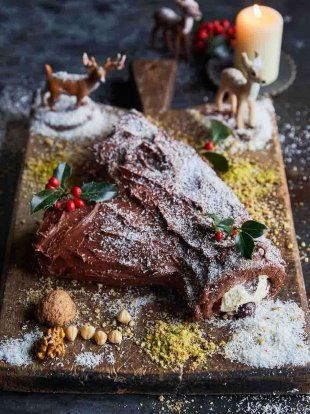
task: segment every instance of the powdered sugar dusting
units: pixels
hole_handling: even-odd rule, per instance
[[[234,361],[240,362],[255,367],[270,368],[281,367],[287,365],[295,365],[293,366],[305,365],[310,362],[310,349],[309,345],[306,341],[305,324],[305,316],[303,310],[293,301],[285,302],[278,300],[265,300],[258,305],[254,316],[232,322],[227,322],[232,331],[232,338],[227,344],[225,348],[225,353],[226,357]]]
[[[117,298],[112,301],[109,307],[108,312],[111,316],[113,316],[122,309],[125,308],[131,315],[135,317],[148,305],[156,301],[156,296],[152,293],[146,294],[142,296],[136,293],[134,289],[128,289],[122,296],[122,298]],[[109,294],[105,292],[101,296],[101,300],[104,302],[109,299]]]
[[[242,260],[234,248],[234,241],[228,239],[217,245],[212,238],[212,224],[206,213],[213,213],[223,218],[234,217],[236,225],[250,218],[243,206],[231,190],[192,148],[177,141],[171,140],[166,133],[156,128],[143,117],[134,111],[121,118],[111,138],[95,146],[97,161],[109,169],[109,174],[117,183],[119,187],[130,193],[132,204],[136,198],[145,208],[137,212],[135,222],[140,223],[143,219],[143,215],[147,216],[144,224],[135,230],[132,225],[133,220],[119,220],[127,216],[119,208],[120,202],[110,203],[118,210],[112,214],[117,219],[110,221],[110,225],[117,229],[123,226],[123,240],[105,236],[103,249],[107,249],[111,242],[118,251],[122,261],[129,260],[134,268],[142,256],[145,272],[152,272],[136,246],[151,245],[154,233],[155,238],[166,240],[167,250],[158,250],[158,255],[170,250],[169,244],[174,243],[174,252],[178,249],[185,268],[183,272],[184,286],[190,302],[194,303],[197,299],[197,289],[200,295],[206,284],[206,278],[211,283],[217,283],[223,274],[239,269],[253,269],[253,261]],[[260,242],[264,247],[264,258],[282,267],[283,263],[278,251],[267,239],[261,237]],[[154,243],[149,259],[150,265],[155,254],[158,244]],[[219,250],[223,251],[225,258],[218,263]],[[161,257],[155,263],[170,261]],[[255,259],[259,264],[260,258],[256,253]],[[177,236],[178,240],[172,237],[172,233]],[[128,204],[126,214],[130,211]],[[168,233],[163,230],[166,225]],[[134,255],[135,251],[139,252],[138,256]],[[105,230],[108,224],[104,222]],[[146,234],[142,231],[147,228]],[[190,276],[194,272],[195,276]]]

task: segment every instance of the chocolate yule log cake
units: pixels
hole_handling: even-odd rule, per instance
[[[114,131],[108,138],[95,143],[93,149],[98,181],[103,179],[116,183],[118,190],[117,197],[107,202],[88,204],[84,208],[71,212],[50,209],[46,211],[43,222],[37,233],[35,248],[41,268],[46,273],[59,277],[96,281],[110,286],[160,285],[178,290],[184,297],[197,318],[208,318],[215,313],[234,314],[249,304],[257,303],[265,297],[276,295],[283,284],[285,273],[285,264],[278,249],[264,236],[258,237],[251,259],[245,258],[236,247],[236,236],[228,234],[220,240],[215,239],[214,222],[215,218],[228,219],[236,229],[251,219],[244,207],[228,186],[220,179],[209,165],[190,147],[178,141],[169,138],[166,133],[153,125],[141,115],[133,111],[121,118]]]

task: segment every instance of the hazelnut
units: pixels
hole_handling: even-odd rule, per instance
[[[122,333],[120,331],[116,330],[113,330],[109,332],[108,337],[109,342],[115,344],[120,344],[122,341]]]
[[[128,311],[125,309],[123,309],[118,313],[117,318],[118,322],[125,324],[128,324],[131,320],[132,318]]]
[[[95,328],[91,325],[86,324],[80,328],[80,335],[81,335],[83,339],[88,340],[92,338],[94,336],[95,332]]]
[[[104,345],[106,343],[107,339],[107,335],[104,331],[98,330],[94,335],[93,339],[94,339],[97,345]]]
[[[75,318],[76,314],[76,307],[74,303],[69,294],[65,290],[57,289],[52,291],[46,295],[38,306],[36,313],[37,318],[40,323],[46,324],[52,326],[62,326],[68,323]]]
[[[65,334],[67,339],[72,342],[75,341],[76,338],[78,333],[78,328],[76,327],[77,326],[71,325],[65,329]]]

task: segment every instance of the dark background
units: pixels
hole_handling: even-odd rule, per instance
[[[138,57],[153,58],[168,56],[166,52],[152,50],[149,46],[149,35],[151,30],[153,10],[162,5],[173,5],[173,1],[149,0],[49,0],[33,1],[1,0],[0,5],[0,269],[2,264],[10,221],[17,179],[27,138],[27,120],[33,90],[37,88],[43,80],[42,65],[48,62],[57,70],[65,70],[78,73],[82,71],[81,56],[84,50],[96,56],[99,61],[119,51],[127,53],[129,62]],[[272,0],[258,3],[271,6],[279,10],[285,19],[283,49],[291,55],[297,64],[297,78],[293,86],[275,99],[275,103],[293,210],[294,218],[308,293],[310,290],[310,269],[307,256],[309,252],[309,233],[307,222],[309,211],[309,128],[307,124],[309,116],[308,103],[309,79],[309,49],[305,47],[309,36],[309,0]],[[167,403],[162,403],[154,396],[103,396],[18,394],[14,393],[1,393],[0,413],[115,413],[168,413]],[[181,412],[191,413],[303,413],[310,412],[310,399],[304,396],[291,395],[287,396],[234,396],[188,397],[178,396],[168,399],[182,404]],[[213,99],[214,89],[204,73],[204,64],[193,59],[189,64],[183,62],[179,63],[173,107],[189,107]],[[94,96],[99,101],[119,106],[140,108],[136,90],[127,65],[126,70],[112,75],[108,81]],[[249,1],[225,0],[199,0],[206,20],[227,18],[233,20],[240,9],[254,3]],[[24,134],[6,134],[17,123],[24,125]]]

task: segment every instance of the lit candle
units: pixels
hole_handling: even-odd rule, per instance
[[[258,52],[263,62],[262,78],[269,84],[277,79],[279,71],[283,26],[283,19],[279,12],[269,7],[254,5],[244,9],[237,15],[236,24],[236,34],[235,63],[237,68],[242,69],[241,56],[241,52],[246,52],[251,59],[255,58],[253,53]]]

